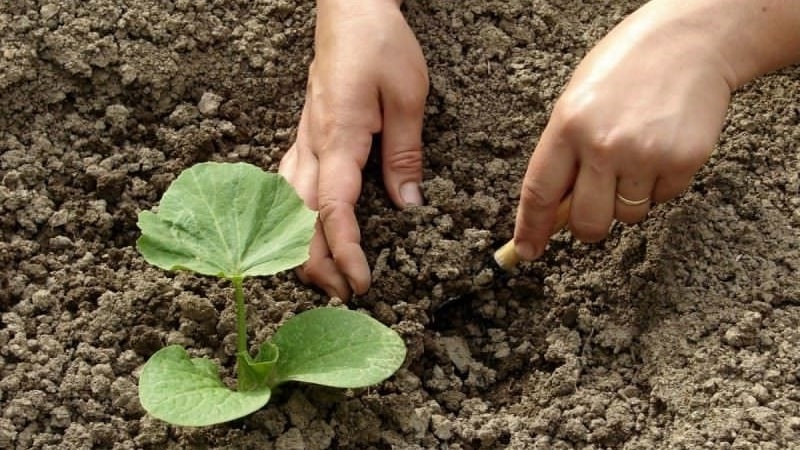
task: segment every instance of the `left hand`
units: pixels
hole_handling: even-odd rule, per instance
[[[327,0],[318,2],[314,60],[309,70],[306,100],[298,129],[297,140],[281,161],[279,170],[297,190],[308,206],[319,211],[319,221],[311,244],[310,259],[296,271],[302,281],[312,283],[325,290],[328,295],[348,299],[352,293],[363,294],[371,283],[368,263],[360,244],[360,232],[355,213],[355,205],[361,190],[362,176],[361,171],[368,158],[374,134],[380,133],[384,182],[389,196],[398,207],[423,204],[419,185],[422,178],[421,134],[425,99],[428,92],[428,75],[423,53],[396,0]]]

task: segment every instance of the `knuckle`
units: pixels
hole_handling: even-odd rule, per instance
[[[426,89],[417,93],[415,89],[410,91],[404,92],[394,96],[394,98],[392,102],[397,110],[403,114],[410,116],[418,116],[423,114],[427,95]]]
[[[591,96],[583,95],[572,90],[564,93],[558,100],[554,108],[553,116],[557,118],[557,122],[563,132],[567,135],[572,135],[576,136],[581,135],[587,130],[595,128],[593,125],[592,105]]]
[[[420,89],[414,89],[414,93],[415,95],[424,97],[428,92],[428,88],[430,81],[427,66],[424,57],[420,54],[420,58],[412,67],[411,76],[413,77],[414,85]]]
[[[407,83],[396,84],[392,86],[387,90],[392,106],[398,111],[406,115],[413,116],[419,116],[424,113],[425,104],[429,91],[429,77],[427,69],[423,68],[413,70],[407,73]]]
[[[320,219],[323,223],[327,222],[333,216],[334,216],[338,209],[342,207],[344,202],[332,198],[324,194],[320,193],[318,203],[318,211]]]
[[[623,145],[627,144],[624,134],[618,130],[598,130],[591,136],[590,141],[592,150],[599,156],[609,156],[615,149],[619,149]]]
[[[613,158],[604,150],[593,149],[591,157],[586,157],[582,163],[581,170],[587,170],[594,175],[606,174],[614,171],[613,167],[614,163]]]
[[[394,149],[385,156],[387,165],[390,168],[399,171],[412,171],[420,169],[422,167],[423,159],[422,153],[419,147],[402,147],[398,149]]]
[[[647,145],[642,142],[639,142],[634,133],[623,129],[616,128],[614,129],[596,131],[591,137],[589,146],[592,156],[592,161],[595,161],[597,165],[604,168],[616,161],[618,155],[623,152],[626,161],[639,164],[643,161],[642,155],[647,152]]]
[[[319,220],[321,221],[323,229],[341,231],[341,229],[336,230],[337,227],[343,226],[343,221],[348,214],[352,215],[354,210],[354,205],[344,200],[336,199],[320,194],[318,206]],[[326,235],[327,242],[331,253],[335,260],[339,250],[340,240],[334,237],[339,233],[335,233],[332,235]]]
[[[339,130],[346,126],[346,122],[343,120],[341,115],[335,113],[336,107],[326,107],[324,108],[320,108],[314,118],[314,124],[319,136],[323,136],[329,138],[336,134],[338,130]]]
[[[558,122],[562,131],[567,135],[580,135],[587,127],[587,119],[583,112],[573,106],[569,103],[559,103],[560,108],[557,111]]]
[[[540,210],[552,208],[556,207],[557,201],[548,197],[545,193],[544,187],[535,179],[525,179],[522,186],[522,192],[521,194],[522,200],[528,207],[536,210]]]
[[[337,152],[348,152],[361,166],[365,163],[368,156],[368,151],[372,145],[372,135],[370,131],[375,126],[369,125],[354,124],[333,118],[324,118],[317,123],[318,129],[312,152],[315,156],[320,157]],[[363,152],[356,149],[367,149]]]

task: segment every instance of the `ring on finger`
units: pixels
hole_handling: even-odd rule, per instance
[[[636,200],[632,200],[627,198],[623,196],[617,192],[615,197],[624,204],[628,206],[639,206],[647,203],[651,200],[649,196],[642,199]]]

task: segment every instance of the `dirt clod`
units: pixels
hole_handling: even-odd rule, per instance
[[[173,428],[143,413],[135,387],[145,359],[168,343],[184,343],[192,354],[216,359],[231,373],[234,324],[229,285],[205,278],[148,267],[135,250],[137,212],[153,208],[168,185],[184,169],[200,161],[247,161],[273,172],[295,137],[313,48],[315,1],[274,0],[264,2],[11,0],[0,5],[0,332],[0,448],[41,450],[112,449],[514,449],[793,448],[800,440],[800,231],[800,110],[800,68],[791,68],[765,77],[735,92],[717,149],[680,198],[655,207],[642,224],[614,226],[606,242],[586,246],[559,232],[542,259],[506,275],[485,262],[493,251],[512,236],[520,179],[554,102],[585,52],[641,2],[434,0],[404,2],[405,15],[424,49],[432,80],[424,127],[424,206],[396,210],[387,197],[378,163],[368,162],[357,212],[364,248],[373,272],[373,289],[349,302],[396,329],[409,346],[406,365],[383,385],[352,391],[285,385],[266,408],[242,420],[203,429]],[[303,285],[289,272],[247,283],[254,336],[268,337],[282,319],[317,305],[345,305]]]

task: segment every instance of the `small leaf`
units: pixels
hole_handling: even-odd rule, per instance
[[[405,343],[398,334],[378,321],[362,313],[338,308],[319,308],[304,312],[292,318],[280,327],[271,340],[280,350],[277,366],[276,384],[287,381],[299,381],[341,388],[361,387],[377,384],[392,375],[403,363],[406,353]]]
[[[269,386],[272,378],[279,355],[279,350],[275,345],[270,342],[265,342],[260,347],[258,353],[254,359],[246,352],[237,353],[237,362],[238,384],[240,390],[250,390],[259,388],[263,386]]]
[[[309,244],[314,231],[316,213],[307,208],[292,186],[281,175],[265,172],[252,165],[244,163],[199,163],[182,172],[162,196],[157,213],[143,211],[139,214],[138,225],[142,232],[136,246],[149,263],[168,270],[186,269],[202,274],[228,278],[270,275],[299,265],[307,259]]]
[[[191,358],[181,346],[173,345],[164,348],[152,355],[143,368],[139,382],[139,398],[144,409],[153,416],[171,424],[185,426],[206,426],[225,422],[245,416],[259,410],[269,401],[271,394],[270,388],[265,386],[259,389],[241,392],[234,391],[226,387],[219,378],[217,368],[212,361],[202,358]]]

